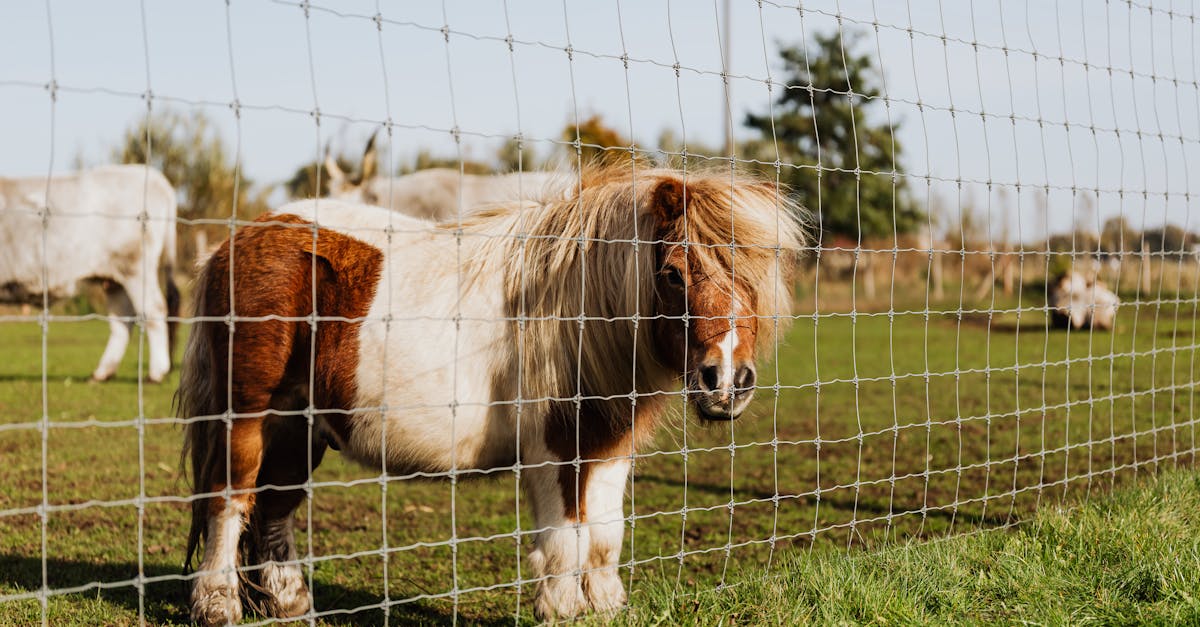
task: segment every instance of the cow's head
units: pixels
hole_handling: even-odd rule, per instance
[[[341,169],[327,147],[323,167],[329,176],[328,186],[329,196],[338,199],[371,204],[373,200],[368,197],[367,191],[369,187],[366,183],[376,175],[378,160],[375,142],[377,136],[373,134],[367,144],[357,173],[349,175]]]

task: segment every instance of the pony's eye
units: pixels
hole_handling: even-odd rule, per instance
[[[666,280],[669,285],[676,288],[680,288],[684,287],[684,281],[682,275],[678,269],[672,266],[667,266],[663,271]]]

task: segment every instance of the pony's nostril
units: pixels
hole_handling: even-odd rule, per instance
[[[750,366],[742,366],[738,371],[735,380],[735,388],[742,392],[747,391],[754,387],[756,378],[756,374],[754,368]]]
[[[716,366],[702,366],[700,369],[700,382],[704,390],[711,391],[718,389],[718,374]]]

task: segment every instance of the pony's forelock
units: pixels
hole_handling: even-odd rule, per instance
[[[676,173],[675,178],[684,190],[682,208],[677,217],[662,230],[661,238],[672,246],[686,246],[688,263],[697,266],[691,270],[703,275],[729,275],[740,298],[748,298],[748,310],[738,314],[759,318],[759,349],[767,348],[790,322],[793,297],[789,280],[799,253],[806,244],[806,214],[779,185],[755,177],[733,174],[726,170]]]

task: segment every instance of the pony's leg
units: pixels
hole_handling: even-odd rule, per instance
[[[253,521],[253,543],[250,558],[262,567],[259,573],[260,587],[267,598],[265,610],[276,618],[292,618],[308,613],[312,605],[302,566],[298,564],[293,532],[294,512],[305,498],[305,491],[300,486],[306,482],[323,457],[327,445],[320,434],[314,431],[311,436],[311,449],[308,425],[301,416],[283,416],[276,419],[276,424],[269,428],[270,439],[258,480],[258,486],[282,486],[263,490],[258,494]],[[311,466],[307,462],[304,450],[311,450]]]
[[[143,314],[149,352],[149,380],[157,383],[162,381],[170,370],[170,362],[166,316],[167,314],[165,299],[157,278],[153,273],[145,276],[135,276],[123,282],[124,290],[134,310]]]
[[[535,525],[540,530],[535,537],[535,546],[530,556],[530,563],[534,577],[538,578],[534,601],[535,614],[542,620],[574,617],[587,610],[588,603],[582,587],[582,573],[589,550],[590,531],[568,510],[559,476],[570,474],[572,495],[574,488],[574,468],[569,466],[540,465],[523,471],[526,490],[534,511]],[[535,464],[543,460],[525,459],[526,463]]]
[[[96,381],[105,381],[114,375],[120,364],[128,345],[132,323],[129,319],[137,314],[124,289],[116,283],[110,283],[106,286],[105,293],[109,311],[108,318],[110,333],[108,341],[99,363],[92,375],[92,379]]]
[[[254,532],[257,537],[253,559],[262,566],[259,572],[260,588],[266,597],[263,609],[268,615],[278,618],[294,618],[307,613],[312,607],[311,599],[305,581],[304,570],[296,561],[298,557],[294,542],[293,517],[291,508],[286,514],[256,522]],[[282,507],[298,506],[301,498]]]
[[[626,483],[631,465],[630,459],[613,459],[607,461],[591,463],[587,475],[585,499],[587,521],[590,532],[590,550],[587,557],[583,586],[587,599],[594,610],[601,612],[613,611],[625,605],[626,595],[617,568],[625,531],[623,505]]]
[[[221,625],[238,622],[242,614],[237,567],[238,548],[244,525],[254,508],[255,500],[254,492],[263,454],[262,416],[234,418],[228,440],[222,437],[222,443],[228,443],[228,485],[226,479],[225,446],[219,446],[215,452],[218,457],[208,478],[208,491],[221,493],[227,486],[236,492],[227,497],[219,496],[209,498],[207,518],[208,523],[203,557],[191,593],[191,618],[199,625]],[[266,409],[267,403],[265,398],[259,407]]]

